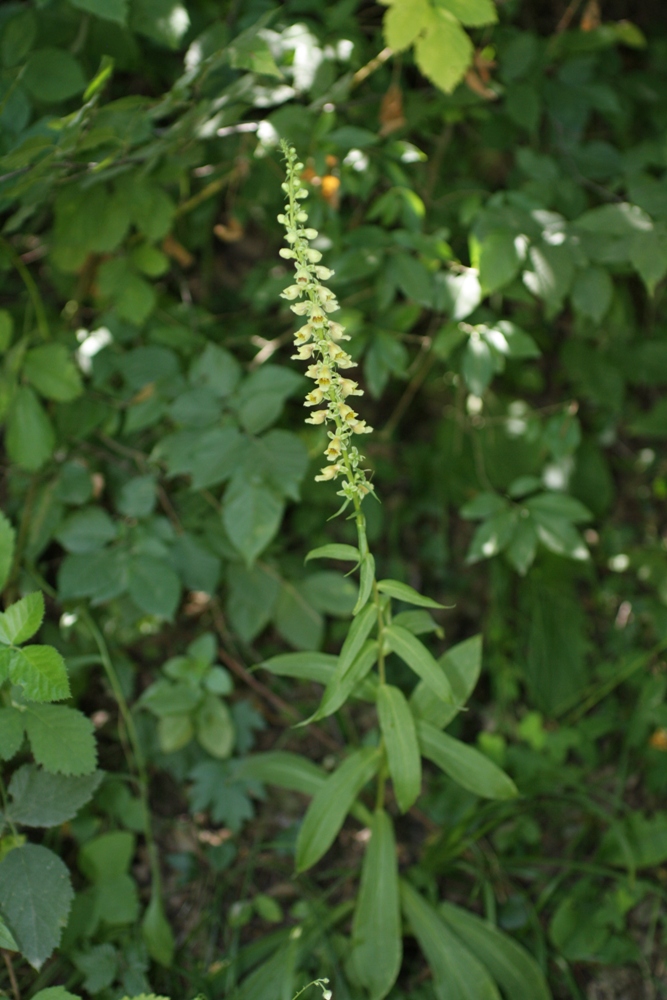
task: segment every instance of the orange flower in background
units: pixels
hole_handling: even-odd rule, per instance
[[[662,728],[655,731],[650,738],[649,741],[650,746],[661,751],[667,752],[667,729]]]
[[[337,209],[339,202],[339,197],[340,179],[332,174],[326,174],[321,179],[321,189],[323,198],[333,207]]]

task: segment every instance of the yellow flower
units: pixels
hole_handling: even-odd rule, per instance
[[[330,465],[321,469],[321,474],[315,477],[315,481],[325,481],[335,479],[342,470],[340,464],[333,464],[335,465]]]
[[[316,388],[310,392],[306,395],[304,405],[309,406],[319,405],[323,401],[324,395],[320,388]]]
[[[328,414],[328,410],[318,410],[313,412],[309,418],[306,418],[305,422],[310,424],[317,425],[324,423],[326,421]]]
[[[329,460],[333,460],[339,457],[341,453],[341,439],[336,435],[332,435],[328,447],[324,450]]]

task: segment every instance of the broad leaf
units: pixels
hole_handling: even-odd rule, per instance
[[[23,713],[14,707],[0,708],[0,759],[9,760],[17,753],[22,744],[25,731]]]
[[[47,827],[59,825],[73,818],[81,807],[88,802],[98,787],[103,777],[102,772],[94,772],[88,775],[78,777],[55,775],[38,769],[27,763],[14,772],[8,790],[11,800],[7,815],[15,823],[33,827]]]
[[[413,716],[407,701],[401,690],[389,684],[380,684],[378,689],[377,706],[381,730],[397,803],[401,811],[406,812],[415,801],[421,790],[421,756]]]
[[[335,839],[358,794],[377,771],[382,756],[376,748],[365,748],[354,752],[327,778],[312,800],[299,832],[296,850],[296,871],[304,871],[317,862],[327,851]]]
[[[172,965],[175,948],[175,942],[173,934],[165,913],[161,897],[158,890],[153,889],[150,901],[142,921],[142,933],[149,955],[159,964],[167,968]]]
[[[0,649],[0,678],[9,678],[14,684],[21,685],[27,699],[37,702],[57,701],[68,697],[70,693],[68,677],[64,661],[56,649],[50,646],[30,645],[19,649]]]
[[[65,346],[61,344],[46,344],[32,349],[27,352],[24,364],[23,374],[41,396],[60,402],[68,402],[80,396],[83,390],[81,377]]]
[[[223,503],[223,523],[228,536],[236,549],[249,566],[276,534],[282,519],[284,503],[275,490],[261,482],[250,481],[239,477],[227,489]]]
[[[0,864],[0,914],[7,924],[17,943],[22,954],[35,969],[39,969],[57,946],[74,896],[67,867],[57,855],[41,845],[25,844],[10,851]]]
[[[49,773],[71,775],[85,775],[92,772],[96,765],[96,751],[93,726],[89,719],[77,710],[63,706],[49,705],[28,705],[24,712],[25,726],[35,758]]]
[[[433,19],[426,33],[416,40],[415,54],[418,67],[426,77],[447,94],[451,93],[462,78],[472,59],[473,47],[471,40],[461,27],[458,21],[446,10],[436,9]]]
[[[422,753],[460,785],[473,793],[487,798],[504,799],[515,797],[518,793],[513,781],[501,769],[482,753],[442,732],[427,722],[420,719],[417,723],[417,732]]]
[[[352,927],[352,950],[349,961],[354,977],[368,992],[371,1000],[380,1000],[387,995],[396,980],[400,969],[402,956],[402,938],[396,845],[391,819],[383,809],[374,812],[370,840],[367,845],[362,866],[360,887]]]
[[[195,719],[196,736],[199,743],[209,754],[218,759],[224,759],[231,755],[235,739],[235,728],[230,712],[223,700],[214,694],[206,693],[203,702],[197,711]]]
[[[435,659],[422,643],[406,629],[398,625],[394,624],[384,629],[384,635],[389,643],[391,649],[432,689],[433,693],[443,701],[454,704],[454,697],[447,677]]]
[[[44,600],[41,591],[35,591],[12,605],[5,612],[0,614],[0,642],[9,645],[19,645],[33,636],[41,625],[44,615]]]

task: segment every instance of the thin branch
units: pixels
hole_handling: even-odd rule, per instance
[[[21,996],[17,980],[12,961],[11,954],[8,950],[2,949],[2,954],[8,973],[14,998],[14,1000],[21,1000]]]

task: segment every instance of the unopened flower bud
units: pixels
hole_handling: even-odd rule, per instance
[[[311,241],[317,238],[318,234],[317,230],[313,228],[308,228],[304,230],[304,235],[306,239]]]
[[[294,251],[290,249],[286,248],[282,248],[278,251],[280,256],[286,259],[294,258],[296,255]]]
[[[315,266],[315,273],[318,279],[323,280],[327,280],[334,276],[335,272],[332,270],[322,265]]]
[[[309,248],[306,252],[306,256],[309,261],[313,263],[318,263],[322,258],[321,252],[313,248]]]
[[[289,300],[297,299],[296,298],[303,294],[303,289],[296,284],[286,287],[281,294],[281,298],[282,297]]]
[[[297,315],[305,315],[312,307],[310,302],[306,301],[301,301],[303,302],[298,302],[290,306],[290,309]]]

